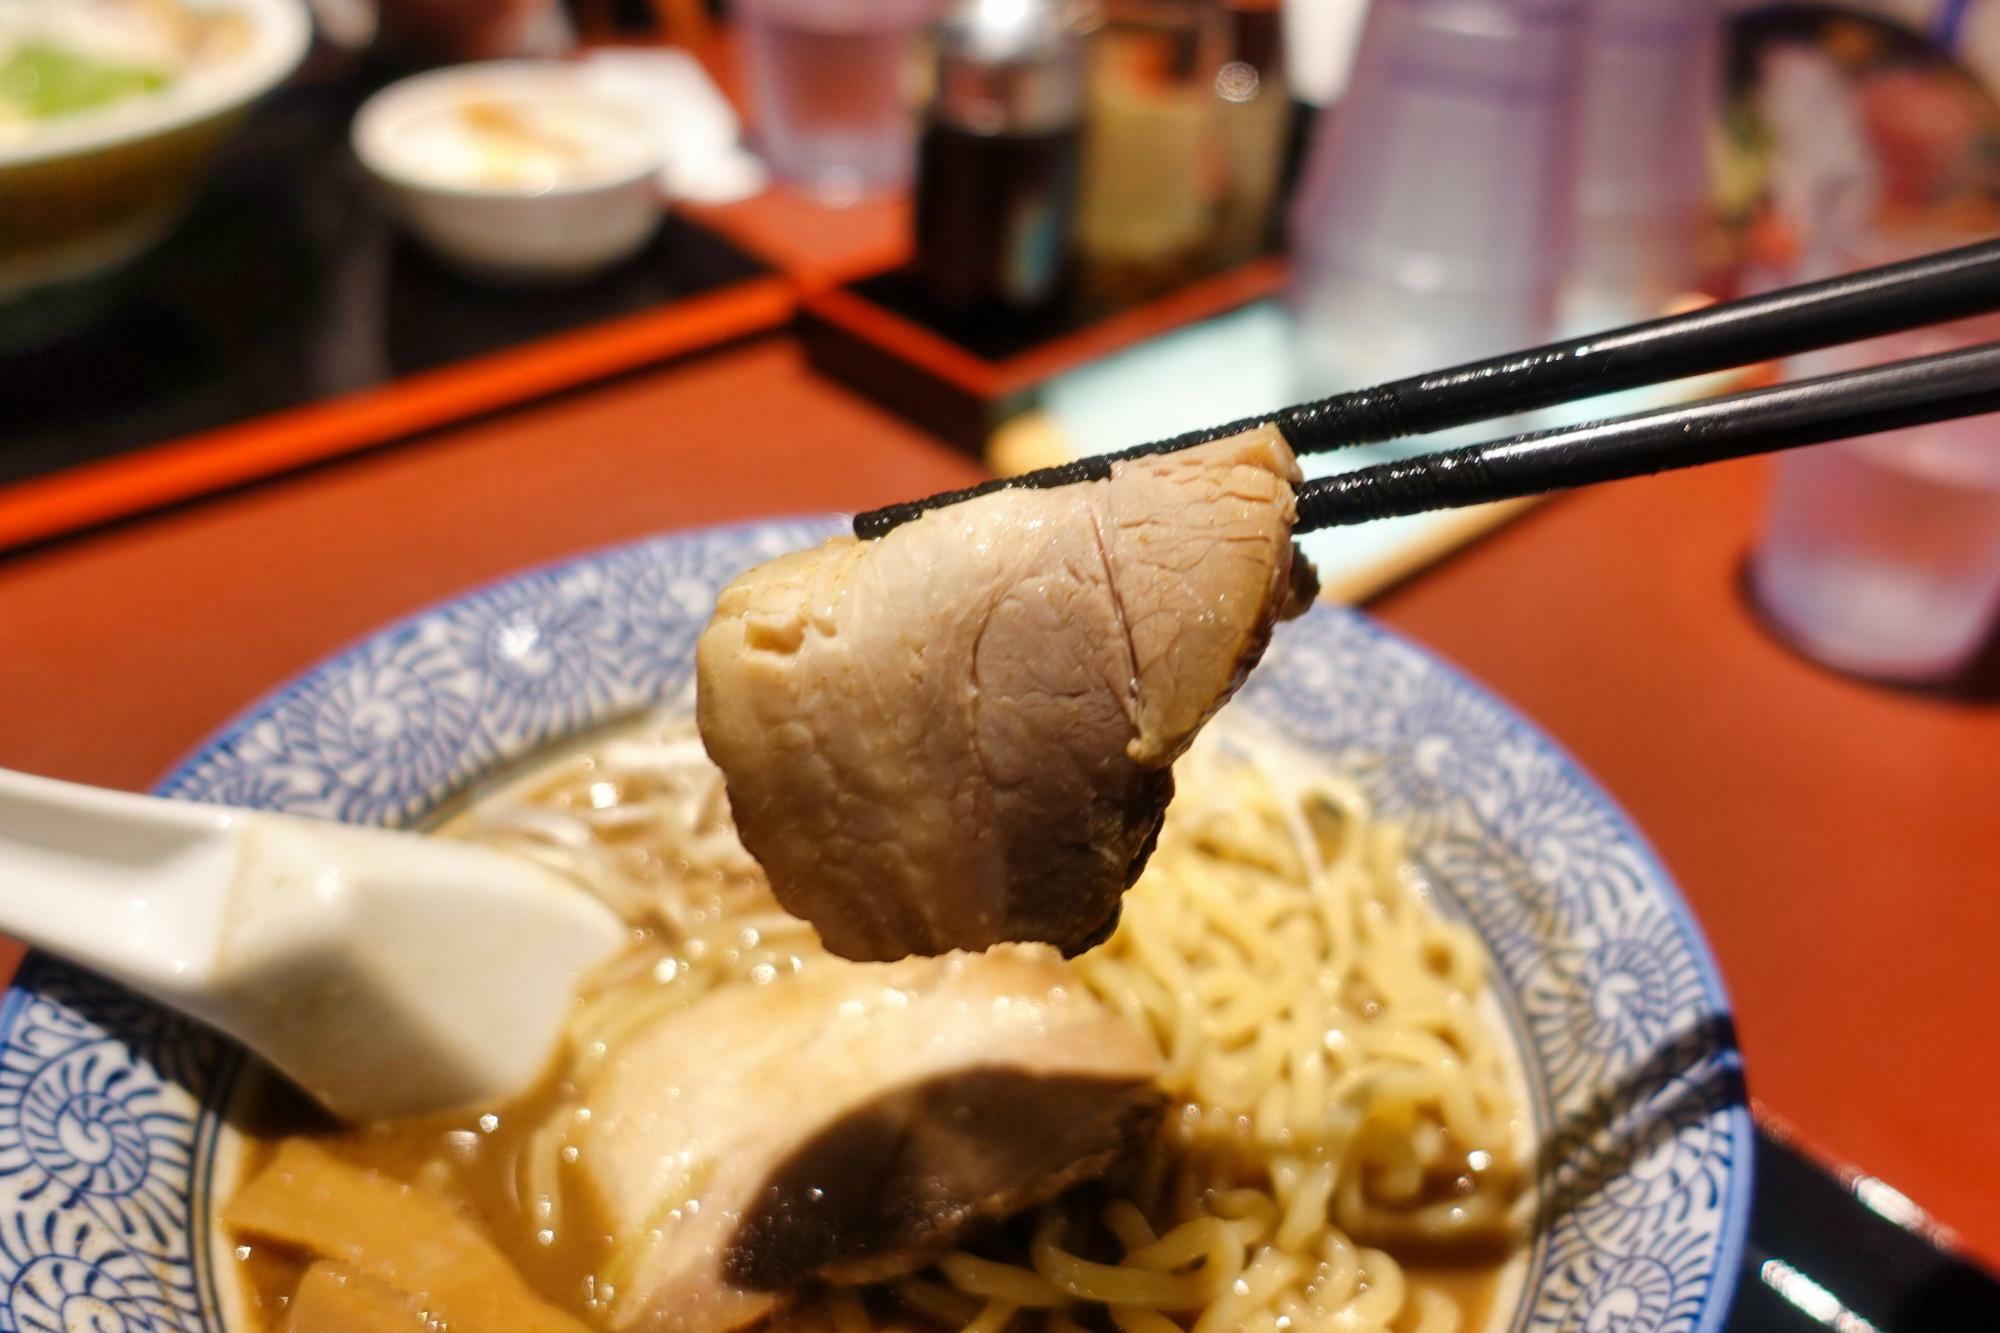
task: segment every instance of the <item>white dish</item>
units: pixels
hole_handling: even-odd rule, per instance
[[[385,190],[412,231],[445,260],[479,277],[556,282],[586,276],[632,256],[650,240],[664,213],[657,177],[664,156],[651,109],[598,84],[582,67],[556,62],[495,62],[437,70],[399,82],[370,98],[356,117],[352,137],[356,155]]]

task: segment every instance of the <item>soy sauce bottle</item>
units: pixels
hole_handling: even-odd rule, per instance
[[[936,35],[936,78],[933,102],[920,140],[915,205],[915,273],[931,301],[953,312],[1025,314],[1046,311],[1062,298],[1069,271],[1084,94],[1083,37],[1091,25],[1091,10],[1056,0],[964,0],[951,8]]]

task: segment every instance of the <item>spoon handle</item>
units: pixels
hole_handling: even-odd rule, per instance
[[[0,769],[0,931],[154,993],[211,965],[219,919],[237,857],[236,818],[230,811],[99,789]]]

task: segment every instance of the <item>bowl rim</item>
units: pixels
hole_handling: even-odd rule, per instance
[[[256,32],[250,52],[215,72],[214,77],[180,82],[160,92],[64,118],[13,143],[0,143],[0,171],[91,154],[165,136],[244,107],[286,80],[301,64],[313,40],[313,25],[305,0],[228,0],[228,6],[253,18]]]
[[[517,83],[523,92],[559,83],[582,99],[644,117],[650,115],[636,100],[592,84],[587,69],[578,62],[556,59],[503,59],[446,66],[405,77],[369,95],[354,116],[348,137],[355,156],[375,178],[400,190],[431,197],[472,201],[518,201],[578,198],[623,190],[656,178],[667,157],[657,136],[649,130],[632,136],[645,146],[628,166],[570,182],[525,188],[442,181],[407,169],[387,143],[393,119],[420,112],[459,85],[489,83],[503,90]]]

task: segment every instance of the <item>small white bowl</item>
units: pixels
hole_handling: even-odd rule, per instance
[[[584,68],[559,62],[507,61],[445,68],[403,80],[374,95],[358,112],[351,136],[356,155],[389,194],[407,225],[440,257],[474,276],[512,281],[562,281],[583,278],[633,255],[651,239],[665,212],[658,178],[664,155],[651,109],[594,83]]]

